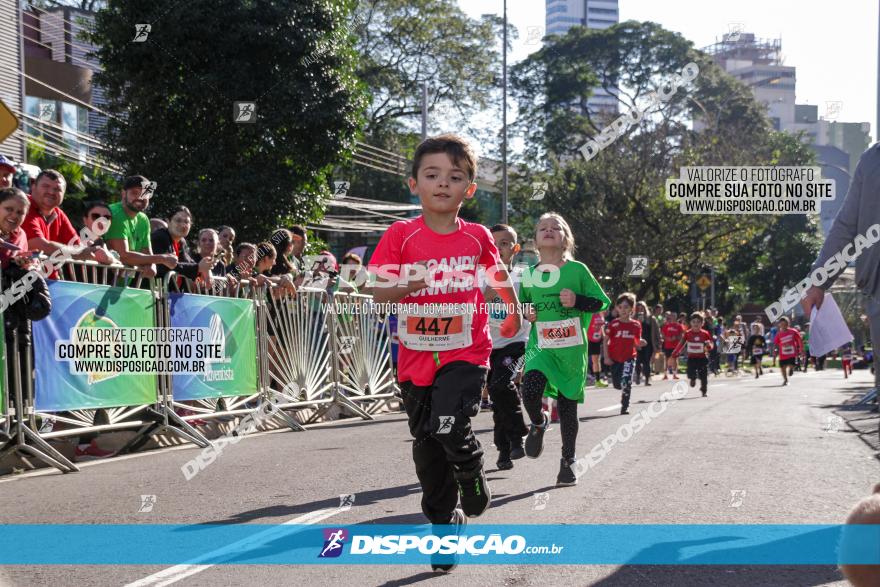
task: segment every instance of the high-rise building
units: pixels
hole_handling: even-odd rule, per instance
[[[545,27],[547,35],[564,35],[571,27],[582,26],[593,29],[602,29],[607,28],[619,22],[618,0],[546,0],[546,8]],[[591,112],[616,112],[619,104],[613,89],[610,93],[602,88],[596,88],[593,95],[588,101],[588,107]]]
[[[820,218],[823,232],[827,234],[833,220],[847,193],[853,172],[861,154],[870,144],[870,124],[866,122],[841,122],[820,118],[817,105],[797,104],[795,95],[796,75],[795,67],[784,65],[781,58],[781,40],[757,39],[753,33],[735,32],[723,35],[720,41],[704,49],[726,71],[752,89],[756,100],[766,106],[768,115],[775,129],[794,133],[803,132],[805,140],[814,148],[823,177],[835,180],[836,199],[822,204]],[[693,125],[699,131],[703,124],[698,119]]]

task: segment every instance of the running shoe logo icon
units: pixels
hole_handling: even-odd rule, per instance
[[[346,530],[342,529],[323,529],[325,539],[323,548],[318,558],[332,558],[339,557],[343,550],[344,543],[348,536]]]
[[[452,429],[452,427],[455,421],[455,416],[444,416],[440,418],[440,424],[436,433],[437,434],[448,434]]]

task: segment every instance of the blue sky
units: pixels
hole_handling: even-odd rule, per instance
[[[872,138],[876,136],[878,0],[839,0],[835,2],[821,2],[817,0],[731,0],[724,2],[709,0],[619,0],[621,20],[647,20],[657,22],[665,28],[680,33],[700,48],[712,44],[735,23],[741,23],[745,32],[753,32],[759,38],[781,38],[785,65],[797,67],[797,103],[818,105],[821,116],[829,101],[842,102],[837,120],[843,122],[870,122]],[[539,47],[536,43],[527,44],[528,26],[540,26],[543,32],[545,9],[545,0],[508,0],[508,19],[519,30],[520,38],[514,42],[510,62],[518,61]],[[503,0],[462,0],[458,3],[469,16],[476,18],[485,13],[502,13]]]

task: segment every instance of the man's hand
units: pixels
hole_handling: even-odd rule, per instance
[[[638,347],[641,348],[647,346],[647,341],[644,339],[639,338]]]
[[[526,311],[524,316],[530,323],[534,323],[537,318],[536,312],[532,304],[528,304],[526,307]]]
[[[160,255],[161,259],[161,264],[164,265],[170,269],[174,269],[178,264],[178,260],[176,256],[172,254],[166,254],[164,255]]]
[[[604,359],[604,364],[608,366],[614,365],[613,364],[613,362],[610,357],[606,356]]]
[[[800,302],[805,315],[809,318],[811,315],[812,308],[815,306],[817,310],[820,309],[824,300],[825,292],[824,290],[816,286],[812,286],[807,290],[806,297]]]
[[[570,289],[565,289],[561,290],[560,295],[560,301],[564,308],[570,308],[574,307],[576,298],[575,293]]]
[[[112,265],[116,263],[116,260],[105,247],[101,246],[94,246],[92,253],[95,260],[100,263],[107,265]]]
[[[155,277],[157,273],[155,265],[151,264],[150,265],[142,266],[140,269],[141,273],[144,278],[151,278]]]

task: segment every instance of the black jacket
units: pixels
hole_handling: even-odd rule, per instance
[[[177,254],[178,264],[174,271],[190,279],[195,279],[198,274],[198,263],[194,260],[190,254],[188,245],[183,238],[180,242],[179,253]],[[167,228],[161,228],[154,230],[151,234],[151,241],[152,249],[154,254],[175,254],[170,233]],[[170,270],[165,265],[157,264],[157,278],[164,278]]]

